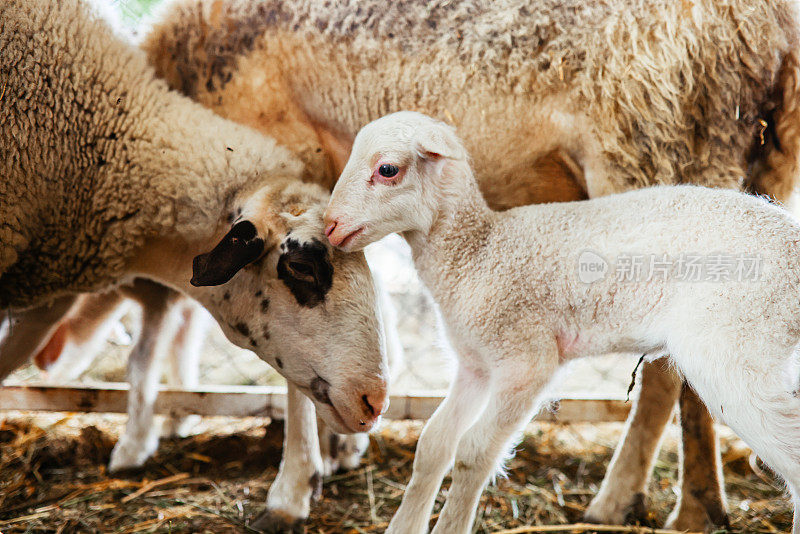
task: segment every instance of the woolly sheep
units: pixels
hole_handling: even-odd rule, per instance
[[[537,411],[540,394],[560,365],[575,358],[612,352],[646,353],[652,358],[666,354],[715,415],[737,432],[770,467],[784,478],[795,502],[794,534],[800,533],[800,362],[800,221],[764,200],[739,193],[691,186],[657,187],[586,201],[521,207],[503,213],[490,210],[480,193],[463,146],[452,128],[417,112],[399,112],[370,123],[357,135],[350,158],[332,194],[326,214],[330,243],[350,252],[396,231],[409,242],[417,270],[439,306],[446,329],[460,359],[456,377],[446,398],[426,425],[418,444],[411,481],[387,532],[425,532],[437,490],[448,467],[454,463],[453,481],[434,532],[470,532],[479,495],[515,436]],[[714,279],[711,257],[751,259],[746,271]],[[646,272],[620,270],[628,256],[661,261]],[[701,265],[707,277],[681,280],[680,260]],[[609,277],[609,263],[618,267]]]
[[[143,44],[152,63],[169,84],[228,118],[245,123],[279,140],[306,163],[308,179],[332,188],[346,160],[356,131],[368,122],[394,110],[413,109],[456,123],[472,156],[479,185],[492,209],[549,201],[567,201],[653,184],[693,183],[754,191],[786,202],[796,183],[800,117],[795,6],[788,0],[769,2],[755,9],[749,0],[714,2],[544,0],[454,1],[450,2],[357,0],[324,3],[311,0],[182,0],[167,8]],[[709,416],[691,389],[684,390],[669,366],[660,361],[643,364],[640,397],[635,398],[624,437],[611,462],[607,476],[587,512],[587,519],[604,523],[622,524],[630,512],[646,514],[645,497],[662,432],[672,417],[673,404],[680,396],[684,449],[680,492],[667,524],[678,530],[703,530],[707,520],[724,527],[727,521],[718,450]]]
[[[329,248],[321,231],[321,217],[328,195],[320,187],[301,183],[304,165],[288,151],[248,128],[232,123],[167,88],[146,64],[144,55],[118,39],[78,1],[12,0],[0,3],[0,80],[0,155],[0,307],[7,315],[5,332],[27,331],[24,344],[0,354],[0,376],[4,376],[43,341],[71,306],[76,292],[99,290],[140,277],[151,278],[194,297],[210,311],[230,340],[257,353],[288,379],[291,402],[315,418],[314,409],[338,432],[365,431],[375,424],[386,401],[386,363],[382,354],[372,281],[363,256],[349,257]],[[307,470],[306,482],[322,467],[318,454],[295,459]],[[136,349],[152,355],[154,339],[146,339]],[[165,310],[154,310],[154,325],[166,320]],[[132,396],[130,402],[148,402]]]

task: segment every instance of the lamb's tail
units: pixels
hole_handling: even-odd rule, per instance
[[[792,204],[792,195],[800,181],[800,61],[797,51],[792,50],[783,58],[774,90],[773,109],[767,110],[766,117],[762,119],[751,169],[751,174],[747,189],[753,193],[766,196],[787,206]]]

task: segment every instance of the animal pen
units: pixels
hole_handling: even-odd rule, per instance
[[[202,338],[198,385],[187,388],[161,383],[155,405],[158,422],[201,415],[180,437],[165,436],[140,467],[110,471],[115,448],[123,440],[130,391],[125,378],[127,357],[141,330],[140,311],[134,304],[100,345],[92,349],[79,371],[60,381],[32,364],[20,368],[0,386],[0,534],[39,532],[187,533],[256,532],[255,519],[263,512],[291,435],[284,435],[289,392],[278,370],[284,367],[280,358],[255,354],[257,344],[271,338],[265,322],[258,339],[246,323],[220,321],[227,334],[214,322]],[[792,528],[792,508],[782,484],[729,428],[717,424],[718,441],[692,440],[684,452],[680,438],[704,432],[672,413],[649,479],[645,478],[614,521],[586,522],[592,500],[603,492],[613,495],[618,488],[601,485],[642,382],[636,355],[611,355],[570,364],[547,392],[541,410],[520,436],[502,474],[492,479],[481,496],[473,533],[586,532],[676,534],[683,531],[784,533]],[[396,234],[367,249],[366,257],[396,310],[403,358],[391,368],[390,404],[353,465],[344,465],[343,452],[332,472],[305,474],[297,494],[310,495],[310,511],[294,515],[266,532],[304,532],[324,534],[384,532],[406,493],[421,429],[443,399],[453,376],[453,354],[437,333],[439,317],[412,265],[410,250]],[[167,61],[182,53],[216,77],[198,88],[185,83],[184,93],[220,92],[204,105],[222,107],[223,91],[235,62],[228,42],[212,32],[180,42]],[[763,118],[735,105],[724,114],[757,125],[752,159],[774,146],[788,161],[792,145],[773,138],[788,129],[775,123],[783,107],[771,106]],[[121,31],[127,33],[162,0],[96,0],[116,13]],[[684,455],[707,462],[697,473],[722,472],[726,494],[721,515],[702,506],[716,497],[713,481],[679,474]],[[586,175],[560,148],[551,148],[530,166],[551,173],[578,173],[586,188]],[[572,57],[567,53],[556,63],[535,56],[537,72],[549,73],[557,86],[570,79]],[[342,435],[320,433],[318,445],[326,461],[333,462],[344,448]],[[256,311],[265,313],[270,305],[261,288],[221,295],[214,305],[242,298],[258,298]],[[696,528],[665,528],[679,502],[701,515],[686,519]],[[249,52],[258,35],[245,23],[242,34],[229,27],[238,47]],[[654,153],[668,144],[652,142],[643,151],[647,156],[629,165],[638,172],[654,162]],[[453,482],[449,474],[436,498],[430,525],[438,518]],[[633,479],[649,466],[649,458],[635,458],[620,475]],[[0,64],[0,105],[14,97],[6,88],[4,64]],[[781,86],[798,88],[787,71],[772,73]],[[459,0],[408,3],[446,10]],[[692,443],[719,447],[720,466],[712,465],[716,450],[693,450]],[[240,114],[233,122],[254,119],[236,107],[235,97],[224,102]],[[0,313],[0,344],[13,323]],[[219,15],[216,2],[190,0],[208,8],[212,20]],[[580,131],[584,125],[565,115],[557,119]],[[243,216],[240,209],[226,214],[225,226]],[[633,95],[630,99],[650,102],[656,91]],[[298,219],[307,212],[293,204],[287,213]],[[313,10],[338,6],[339,2],[311,3]],[[444,18],[417,25],[435,31]],[[220,54],[206,65],[206,45]],[[204,31],[218,27],[188,16]],[[225,158],[239,156],[231,146],[222,146]],[[309,145],[300,150],[319,155],[323,148]],[[288,15],[279,10],[268,14],[271,21]],[[323,33],[330,25],[320,20],[313,27]],[[682,9],[691,15],[695,2],[683,2]],[[505,37],[495,35],[490,41],[505,46]],[[544,28],[562,33],[561,22]],[[311,397],[331,399],[309,388]],[[702,86],[700,92],[713,93],[719,89]],[[560,193],[573,194],[579,189],[566,187]],[[747,164],[761,171],[760,160]],[[522,17],[535,4],[519,9]],[[442,116],[454,122],[449,108]],[[736,32],[750,31],[742,22]],[[713,141],[726,136],[711,132]],[[118,141],[116,132],[104,139]],[[621,94],[615,105],[626,105]],[[470,75],[481,71],[475,64]]]

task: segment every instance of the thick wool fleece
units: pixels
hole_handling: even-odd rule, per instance
[[[455,124],[466,140],[484,196],[495,208],[574,197],[576,191],[552,183],[554,171],[572,174],[583,193],[594,196],[644,185],[686,183],[730,187],[749,187],[784,198],[797,173],[800,78],[793,50],[798,40],[794,8],[790,1],[769,2],[755,9],[749,0],[710,2],[637,1],[587,2],[580,0],[482,0],[449,2],[354,0],[333,3],[308,0],[218,0],[210,2],[182,2],[172,10],[144,43],[157,70],[170,84],[227,116],[269,132],[318,170],[314,178],[332,186],[337,168],[318,147],[326,145],[322,129],[347,146],[361,126],[386,113],[403,109],[418,110]]]
[[[242,184],[268,170],[298,171],[299,165],[288,154],[252,131],[225,121],[206,109],[173,92],[155,78],[142,53],[117,38],[81,1],[7,0],[0,4],[0,211],[0,308],[29,306],[67,292],[93,290],[120,280],[131,257],[148,236],[174,234],[200,240],[217,230],[219,210]]]

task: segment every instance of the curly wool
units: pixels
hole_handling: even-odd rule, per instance
[[[771,2],[756,9],[746,0],[711,2],[546,0],[532,4],[526,0],[404,1],[352,0],[339,2],[304,0],[217,0],[213,2],[184,2],[172,7],[144,44],[158,72],[172,85],[223,114],[269,132],[298,151],[307,162],[322,157],[285,131],[294,120],[295,134],[310,122],[305,138],[316,135],[321,125],[349,143],[361,126],[389,112],[405,109],[421,111],[457,125],[473,158],[483,193],[496,208],[549,199],[545,183],[517,184],[548,151],[564,149],[581,167],[576,180],[591,197],[644,185],[686,183],[725,187],[778,188],[781,195],[794,184],[800,141],[793,124],[800,122],[797,62],[790,53],[797,44],[796,14],[791,1]],[[317,161],[320,172],[338,173],[335,165]],[[332,187],[334,177],[316,177]]]
[[[0,3],[0,125],[0,262],[0,308],[29,306],[65,293],[97,289],[119,281],[136,250],[153,235],[184,235],[198,240],[216,231],[220,206],[230,199],[237,187],[262,173],[283,168],[299,174],[298,162],[252,131],[233,124],[169,89],[164,82],[156,79],[143,54],[112,34],[108,27],[79,0],[8,0]]]

